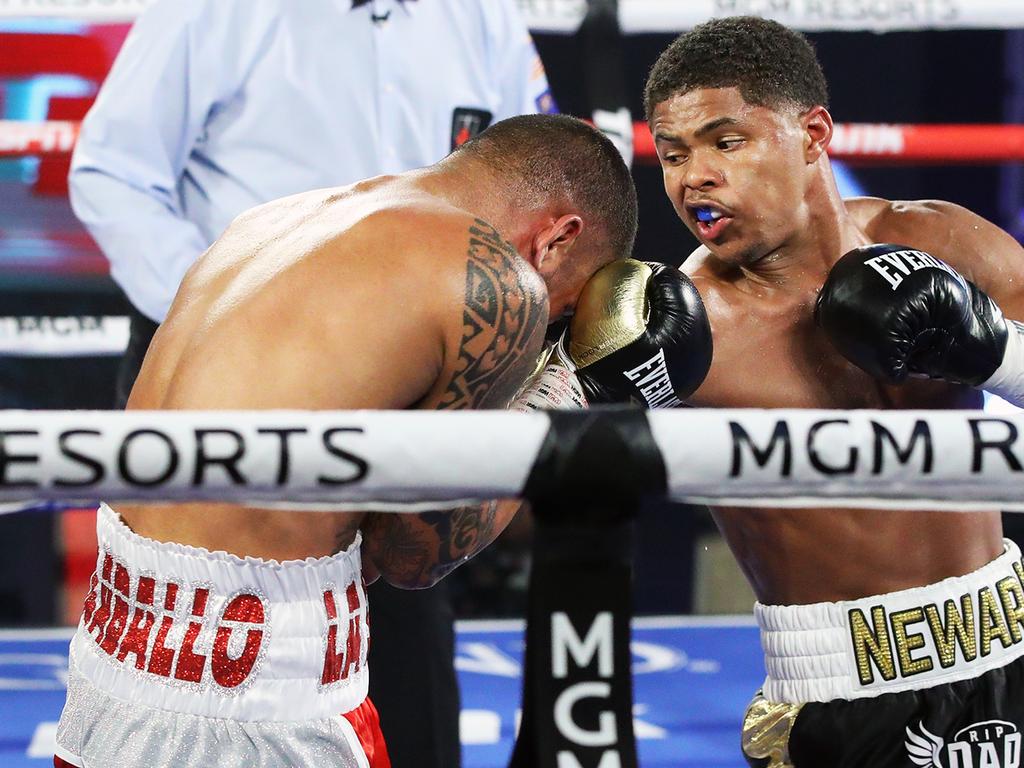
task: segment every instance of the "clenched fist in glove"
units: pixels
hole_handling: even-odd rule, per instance
[[[818,298],[815,319],[842,355],[872,375],[890,383],[901,383],[909,374],[938,379],[989,390],[1018,405],[1024,403],[1024,326],[1006,319],[991,298],[947,264],[922,251],[890,243],[860,247],[844,255],[831,270]]]
[[[572,320],[544,371],[536,377],[517,401],[532,397],[532,407],[537,407],[537,386],[550,390],[583,392],[587,403],[635,402],[649,408],[674,407],[697,389],[709,371],[712,357],[711,332],[704,306],[693,283],[677,269],[661,264],[622,259],[608,264],[592,276],[581,293]],[[556,407],[571,404],[572,396],[551,404]]]

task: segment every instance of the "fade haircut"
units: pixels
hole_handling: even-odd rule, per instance
[[[631,255],[637,228],[637,196],[630,172],[616,148],[604,134],[579,119],[562,115],[533,114],[514,117],[500,121],[463,145],[455,154],[474,157],[505,178],[512,176],[513,194],[526,205],[533,200],[551,198],[563,200],[582,214],[586,225],[598,228],[614,259]]]
[[[696,89],[736,87],[749,104],[777,109],[795,106],[804,111],[818,105],[827,107],[828,95],[826,80],[811,43],[803,35],[776,22],[750,16],[740,16],[713,20],[697,26],[676,38],[660,56],[652,68],[647,81],[644,94],[646,116],[649,122],[656,106],[663,101]]]

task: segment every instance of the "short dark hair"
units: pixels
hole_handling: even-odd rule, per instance
[[[474,156],[502,175],[515,174],[516,193],[526,200],[544,196],[562,197],[604,231],[613,259],[631,255],[637,228],[637,197],[631,174],[614,145],[604,134],[581,120],[563,115],[534,114],[514,117],[500,121],[463,145],[456,153]]]
[[[677,37],[659,57],[650,72],[644,94],[646,116],[649,121],[657,104],[695,89],[736,87],[748,103],[775,109],[792,105],[805,109],[819,105],[827,107],[828,93],[825,77],[812,45],[805,36],[776,22],[752,16],[737,16],[708,21]]]

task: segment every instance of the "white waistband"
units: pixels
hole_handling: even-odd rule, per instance
[[[97,517],[99,555],[79,628],[71,643],[71,664],[95,686],[116,697],[175,712],[250,721],[299,720],[333,716],[356,708],[366,697],[368,671],[366,661],[369,638],[365,590],[362,584],[359,535],[348,549],[331,557],[282,562],[237,557],[226,553],[147,539],[133,533],[107,505],[100,505]]]
[[[790,606],[755,605],[755,615],[760,626],[767,676],[763,695],[772,702],[794,703],[873,697],[883,693],[925,688],[975,676],[1005,665],[1024,654],[1024,568],[1017,545],[1005,539],[1004,554],[974,572],[922,587],[851,601]]]

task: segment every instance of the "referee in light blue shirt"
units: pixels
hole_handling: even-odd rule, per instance
[[[131,338],[118,382],[118,405],[124,404],[156,327],[163,319],[186,271],[238,213],[266,201],[309,189],[347,184],[364,178],[432,164],[491,123],[516,114],[555,110],[544,71],[513,0],[156,0],[137,21],[84,123],[73,159],[70,183],[72,208],[110,261],[112,276],[132,304]],[[458,698],[453,667],[452,613],[443,588],[404,594],[380,584],[371,588],[374,638],[371,653],[371,696],[378,707],[395,768],[453,768],[459,764]]]

